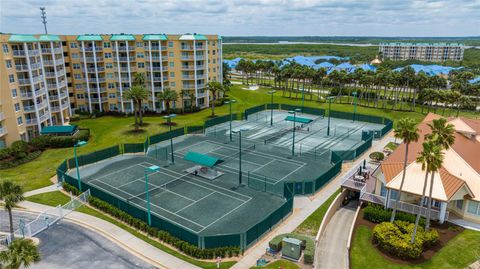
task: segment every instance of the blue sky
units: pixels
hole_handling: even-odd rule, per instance
[[[193,32],[227,35],[283,35],[293,36],[297,35],[352,36],[455,36],[480,35],[480,0],[324,0],[320,1],[296,0],[216,0],[206,1],[184,0],[29,0],[0,0],[0,31],[18,33],[41,33],[43,29],[40,17],[39,5],[46,6],[49,32],[59,34],[104,33],[180,33]]]

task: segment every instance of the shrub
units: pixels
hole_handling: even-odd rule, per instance
[[[302,240],[303,244],[302,245],[302,249],[304,249],[304,263],[309,264],[313,264],[313,261],[315,249],[315,245],[314,240],[310,237],[305,235],[293,233],[289,233],[287,234],[282,234],[278,235],[275,237],[269,242],[269,246],[272,250],[279,251],[282,249],[282,242],[283,238],[288,237],[295,238],[301,240]]]
[[[372,159],[378,161],[382,161],[384,158],[384,154],[381,152],[373,152],[368,156]]]
[[[21,159],[26,157],[29,149],[29,146],[27,142],[20,140],[18,141],[13,142],[10,148],[11,148],[12,154],[16,159]]]
[[[392,210],[390,209],[385,209],[381,206],[372,204],[370,204],[364,208],[364,214],[363,218],[370,221],[374,223],[378,223],[385,222],[389,221],[391,216]],[[414,223],[416,216],[412,214],[397,211],[395,220],[405,221],[410,223]],[[421,226],[425,226],[425,220],[422,216],[419,223]]]
[[[24,158],[17,159],[3,162],[0,162],[0,169],[6,169],[15,167],[33,160],[40,156],[42,152],[43,151],[35,151],[28,154],[26,154]]]

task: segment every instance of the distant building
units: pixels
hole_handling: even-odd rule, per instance
[[[460,43],[410,43],[397,42],[393,43],[379,43],[379,51],[383,60],[387,59],[396,60],[416,60],[434,62],[443,62],[448,60],[453,61],[459,61],[463,60],[464,50],[464,44]]]

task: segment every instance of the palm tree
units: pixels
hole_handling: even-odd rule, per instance
[[[33,263],[39,262],[41,258],[40,253],[37,247],[31,239],[17,239],[12,242],[8,247],[6,251],[0,252],[0,268],[4,268],[1,266],[4,265],[6,269],[17,269],[21,267],[27,268]]]
[[[224,91],[224,88],[222,84],[216,81],[212,81],[208,83],[207,82],[206,89],[212,93],[213,99],[211,103],[212,114],[211,115],[212,117],[215,116],[215,111],[214,113],[216,97],[218,92]]]
[[[162,92],[158,93],[157,97],[159,101],[163,101],[165,104],[167,113],[170,113],[170,104],[171,102],[175,102],[178,98],[178,94],[176,91],[172,90],[169,88],[164,88],[164,89]]]
[[[182,106],[182,113],[185,113],[185,98],[188,97],[189,91],[188,89],[183,89],[180,91],[180,95]]]
[[[464,95],[461,95],[457,101],[457,108],[456,117],[460,116],[459,115],[460,108],[465,107],[472,106],[473,104],[473,103],[469,97]]]
[[[414,229],[411,239],[411,243],[414,243],[416,234],[420,220],[421,212],[420,208],[422,207],[425,200],[426,190],[429,172],[435,173],[433,172],[437,171],[441,166],[444,158],[444,155],[442,151],[442,147],[436,144],[429,140],[423,143],[423,150],[416,159],[416,162],[422,164],[422,170],[425,170],[425,176],[423,190],[421,199],[419,203],[419,210],[416,217]]]
[[[195,98],[195,92],[194,90],[190,90],[188,93],[188,96],[190,100],[190,109],[192,113],[194,108],[195,102],[194,103]]]
[[[390,222],[394,222],[398,204],[401,198],[406,172],[407,164],[408,160],[409,146],[411,142],[417,142],[419,138],[419,130],[414,120],[410,118],[403,118],[398,121],[397,127],[394,129],[395,137],[396,138],[402,139],[405,144],[405,154],[403,167],[402,178],[400,186],[393,209]]]
[[[127,100],[131,100],[134,102],[135,118],[135,130],[138,130],[138,125],[143,125],[142,108],[142,102],[143,100],[148,98],[148,93],[147,89],[142,86],[138,85],[134,85],[128,90],[124,92],[124,96]],[[138,118],[140,119],[138,122]]]
[[[0,200],[3,200],[5,209],[8,211],[9,216],[10,228],[10,232],[12,240],[14,239],[14,230],[13,225],[12,210],[17,204],[25,199],[23,195],[23,190],[21,186],[9,180],[5,180],[0,183]]]
[[[453,145],[455,141],[455,127],[451,124],[447,124],[447,121],[444,117],[439,119],[433,120],[431,124],[428,124],[432,132],[426,135],[426,139],[445,150],[449,149]],[[432,172],[428,201],[428,210],[425,229],[429,231],[430,225],[430,214],[432,201],[432,197],[434,178],[435,173],[438,169],[430,171]]]

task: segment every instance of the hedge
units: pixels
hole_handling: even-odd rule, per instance
[[[223,258],[228,257],[238,256],[241,252],[240,248],[235,246],[205,249],[201,249],[185,241],[178,239],[167,232],[154,227],[150,227],[148,224],[141,220],[133,217],[127,213],[117,208],[110,204],[92,196],[90,196],[88,201],[90,205],[118,219],[135,228],[148,234],[149,236],[158,238],[161,241],[174,247],[180,251],[192,257],[202,259],[213,259],[219,256]],[[79,194],[78,189],[67,183],[63,183],[63,187],[65,191],[70,192],[75,195]]]
[[[384,222],[375,226],[373,233],[372,242],[378,246],[382,250],[396,257],[403,259],[416,259],[420,257],[425,249],[435,245],[438,241],[439,236],[437,230],[424,231],[422,227],[418,227],[414,243],[410,243],[411,238],[414,228],[414,224],[404,221],[395,221],[394,223]]]
[[[269,243],[269,247],[273,250],[278,251],[280,251],[282,247],[282,242],[283,238],[295,238],[302,241],[302,247],[304,250],[304,263],[309,264],[313,264],[313,261],[315,249],[315,244],[313,238],[310,237],[305,235],[294,233],[290,233],[286,234],[282,234],[278,235],[272,239]]]
[[[0,169],[5,169],[12,168],[31,161],[37,158],[41,155],[42,151],[35,151],[27,154],[26,157],[20,159],[12,160],[13,161],[0,162]]]
[[[364,208],[364,213],[363,218],[370,221],[374,223],[379,223],[386,222],[390,221],[392,210],[390,209],[385,209],[381,206],[373,204],[370,204]],[[416,217],[415,215],[399,211],[397,210],[395,220],[405,221],[410,223],[414,223]],[[420,226],[425,226],[425,219],[422,217],[419,222]]]

